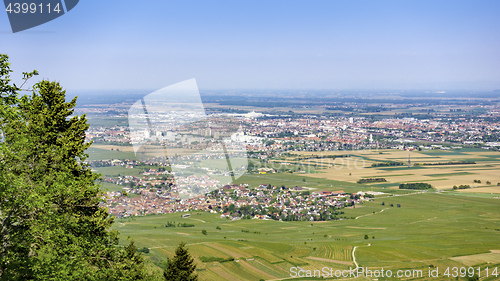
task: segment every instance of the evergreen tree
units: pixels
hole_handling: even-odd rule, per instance
[[[6,55],[1,55],[0,63],[0,179],[0,280],[139,280],[148,278],[142,257],[138,254],[133,242],[123,249],[118,247],[118,232],[110,230],[113,220],[104,208],[100,206],[101,196],[98,183],[99,175],[92,172],[90,168],[83,162],[87,156],[84,151],[92,144],[85,141],[85,132],[89,126],[85,116],[73,116],[76,98],[66,103],[65,92],[57,82],[42,81],[34,85],[32,95],[17,96],[20,88],[10,84],[9,76],[10,70]],[[37,72],[25,73],[26,80]]]
[[[190,255],[188,251],[185,247],[185,243],[183,241],[177,248],[175,252],[175,256],[171,259],[167,259],[167,267],[164,273],[165,279],[169,281],[194,281],[198,280],[198,276],[194,273],[196,266],[193,259]]]

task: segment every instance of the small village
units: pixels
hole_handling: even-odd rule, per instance
[[[162,188],[154,190],[146,188],[134,189],[125,186],[122,191],[108,192],[104,204],[112,215],[119,217],[127,217],[193,211],[204,211],[214,213],[220,213],[221,217],[233,220],[240,219],[259,219],[317,221],[344,219],[342,208],[354,207],[375,196],[369,192],[360,192],[353,194],[348,194],[343,191],[310,191],[309,188],[296,186],[291,188],[283,186],[279,187],[265,184],[252,188],[245,184],[239,185],[226,185],[207,194],[187,199],[180,199],[175,193],[167,192]]]

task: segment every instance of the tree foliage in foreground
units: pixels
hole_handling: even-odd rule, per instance
[[[196,266],[193,259],[190,255],[188,251],[185,247],[185,243],[182,242],[177,248],[175,252],[175,256],[171,259],[167,259],[167,268],[165,269],[164,276],[166,280],[171,281],[194,281],[198,280],[198,276],[194,273]]]
[[[7,55],[0,55],[0,258],[0,280],[141,280],[150,278],[145,267],[143,259],[132,242],[124,248],[118,246],[118,232],[110,230],[113,220],[104,208],[99,206],[101,196],[97,182],[99,176],[83,163],[86,157],[85,151],[91,144],[85,142],[85,132],[89,126],[85,116],[73,116],[73,110],[76,104],[76,98],[69,102],[65,102],[65,92],[58,83],[44,80],[35,84],[31,95],[19,95],[20,88],[10,82],[9,75],[11,71]],[[37,73],[25,73],[25,80]]]

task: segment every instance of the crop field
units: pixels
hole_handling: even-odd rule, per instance
[[[284,222],[268,220],[235,220],[223,219],[217,214],[190,212],[190,218],[182,218],[183,213],[116,219],[115,228],[121,232],[122,244],[126,243],[129,236],[139,248],[146,247],[151,250],[145,256],[159,267],[169,257],[173,256],[175,249],[180,242],[185,242],[197,265],[197,272],[202,280],[290,280],[290,268],[299,266],[305,270],[320,270],[325,267],[335,270],[345,270],[358,265],[372,269],[415,269],[427,272],[430,268],[462,267],[500,267],[500,186],[496,186],[499,181],[500,158],[498,153],[481,150],[462,149],[449,151],[435,150],[410,152],[397,150],[331,152],[315,153],[305,152],[267,164],[312,168],[302,172],[286,173],[246,174],[239,178],[236,183],[246,183],[253,187],[263,184],[292,187],[299,186],[306,190],[323,190],[353,192],[370,190],[384,192],[372,201],[343,209],[346,220],[321,222]],[[129,169],[114,166],[96,169],[106,176],[138,174],[141,169]],[[426,192],[397,189],[400,183],[427,182],[437,188]],[[131,148],[92,146],[102,154],[110,152],[110,156],[127,156]],[[195,227],[164,227],[168,221],[193,223]],[[385,166],[379,163],[401,162],[407,163],[409,153],[412,165]],[[384,178],[385,182],[356,183],[359,179]],[[452,190],[453,185],[469,184],[471,189]],[[445,163],[474,160],[475,164],[447,164]],[[103,188],[115,190],[112,184],[103,184]],[[350,155],[333,159],[330,155]],[[336,280],[311,278],[299,280]],[[433,280],[451,280],[442,276]],[[407,280],[431,280],[423,277]],[[480,280],[498,280],[494,276]],[[354,280],[373,280],[361,277]],[[386,278],[385,280],[402,280],[397,278]]]
[[[286,280],[290,275],[290,268],[296,266],[313,270],[325,267],[342,270],[354,266],[353,255],[354,246],[356,262],[361,266],[376,269],[382,268],[394,270],[411,268],[426,271],[431,266],[443,268],[450,266],[479,266],[500,267],[500,199],[468,196],[454,196],[454,191],[414,193],[378,196],[375,200],[344,210],[347,217],[352,218],[338,221],[316,222],[283,222],[268,220],[224,220],[217,214],[191,212],[191,218],[182,218],[182,213],[122,219],[117,219],[114,227],[121,232],[123,241],[130,236],[139,248],[148,247],[150,251],[146,256],[157,265],[173,255],[174,248],[182,241],[186,242],[190,252],[195,258],[201,280]],[[165,227],[167,221],[194,223],[194,227]],[[200,257],[234,258],[223,262],[201,262]],[[201,230],[206,230],[207,234],[203,235]],[[431,280],[450,280],[445,278]],[[360,278],[355,280],[372,280]],[[428,280],[422,278],[414,280]]]
[[[121,160],[132,159],[137,159],[132,145],[123,145],[93,144],[87,151],[90,160],[104,160],[117,159]],[[148,146],[148,151],[144,154],[150,157],[161,156],[166,156],[167,150],[160,146]],[[188,149],[178,148],[169,148],[167,153],[182,155],[193,153],[193,151]]]
[[[363,178],[385,178],[387,182],[363,184],[363,185],[375,187],[396,188],[402,183],[419,182],[428,182],[438,189],[451,189],[455,185],[469,185],[474,188],[489,188],[488,191],[494,193],[500,193],[500,187],[496,187],[500,180],[500,153],[491,151],[466,149],[450,150],[407,151],[395,150],[366,150],[343,152],[324,152],[315,154],[310,152],[297,153],[297,157],[289,161],[301,162],[296,165],[306,165],[310,164],[311,159],[296,160],[318,155],[320,159],[314,159],[315,163],[323,163],[318,168],[318,173],[304,174],[310,178],[319,178],[354,183]],[[333,159],[325,157],[331,155],[344,155],[348,153],[350,157]],[[391,166],[382,166],[382,164],[391,162],[403,163],[403,165]],[[464,163],[468,161],[476,164],[456,164],[460,162]],[[330,166],[330,167],[322,169],[320,167]],[[482,181],[477,184],[474,180]],[[410,158],[410,166],[407,165]],[[464,192],[474,192],[468,190]],[[446,164],[451,162],[455,164]],[[380,165],[375,167],[371,165]]]
[[[117,125],[124,126],[128,126],[128,118],[126,117],[118,117],[104,116],[97,114],[87,114],[87,118],[91,127],[111,127]],[[107,105],[102,105],[105,106]]]
[[[495,186],[491,187],[481,187],[477,188],[460,190],[459,192],[466,193],[482,193],[491,194],[493,193],[498,195],[500,188],[499,186]]]
[[[370,191],[378,191],[387,193],[402,194],[415,192],[414,191],[393,189],[389,189],[379,186],[373,187],[365,185],[356,184],[351,182],[334,180],[322,178],[314,178],[310,176],[314,174],[295,173],[291,174],[285,173],[270,173],[262,175],[252,174],[246,174],[236,180],[236,183],[246,183],[253,187],[259,186],[261,184],[269,184],[277,186],[281,186],[284,185],[288,187],[300,186],[307,190],[341,191],[340,190],[347,192]]]
[[[135,159],[135,154],[131,151],[127,151],[129,147],[125,146],[122,147],[120,146],[95,145],[94,143],[86,152],[89,155],[88,160],[105,160],[118,159],[122,160],[129,159]],[[114,147],[118,147],[119,150],[114,149]]]
[[[350,189],[350,187],[356,187],[376,190],[396,188],[402,183],[421,182],[428,182],[438,189],[446,189],[465,184],[470,185],[473,189],[459,191],[470,193],[477,189],[477,193],[500,193],[500,186],[496,187],[500,180],[500,176],[497,172],[500,168],[500,153],[481,150],[463,149],[451,150],[406,151],[396,150],[368,150],[313,153],[309,152],[298,152],[296,156],[283,159],[270,161],[268,165],[279,170],[283,167],[295,169],[300,172],[288,173],[280,173],[265,175],[245,175],[239,182],[254,182],[261,184],[263,179],[270,179],[272,184],[280,184],[299,186],[310,186],[327,190]],[[88,151],[91,160],[98,159],[135,159],[132,146],[105,145],[95,144]],[[364,178],[384,178],[387,182],[360,184],[355,184],[358,180]],[[378,165],[391,162],[403,163],[405,165],[372,167],[372,164]],[[445,162],[474,161],[475,164],[451,164],[445,166]],[[176,149],[174,153],[183,154],[192,152],[185,149]],[[349,155],[349,157],[327,158],[332,155]],[[104,174],[108,174],[105,168],[97,170]],[[130,174],[135,172],[123,170],[121,174]],[[410,168],[407,164],[409,157],[411,161]],[[211,165],[208,159],[204,166]],[[473,181],[480,180],[481,184]],[[309,158],[313,156],[319,158]]]
[[[348,246],[343,246],[332,244],[326,244],[321,246],[320,246],[316,253],[313,253],[315,256],[338,261],[352,261],[352,247]]]

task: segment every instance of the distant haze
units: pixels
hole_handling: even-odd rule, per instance
[[[150,1],[110,0],[106,1],[83,1],[65,16],[24,32],[11,34],[6,13],[0,13],[0,52],[9,54],[16,74],[12,77],[19,82],[22,72],[37,69],[43,78],[60,81],[68,90],[137,89],[157,89],[191,78],[196,78],[200,89],[382,89],[408,90],[423,89],[436,91],[459,90],[500,90],[500,1],[489,0],[479,1],[424,0],[420,1],[335,1],[329,0],[307,1],[200,1]]]

